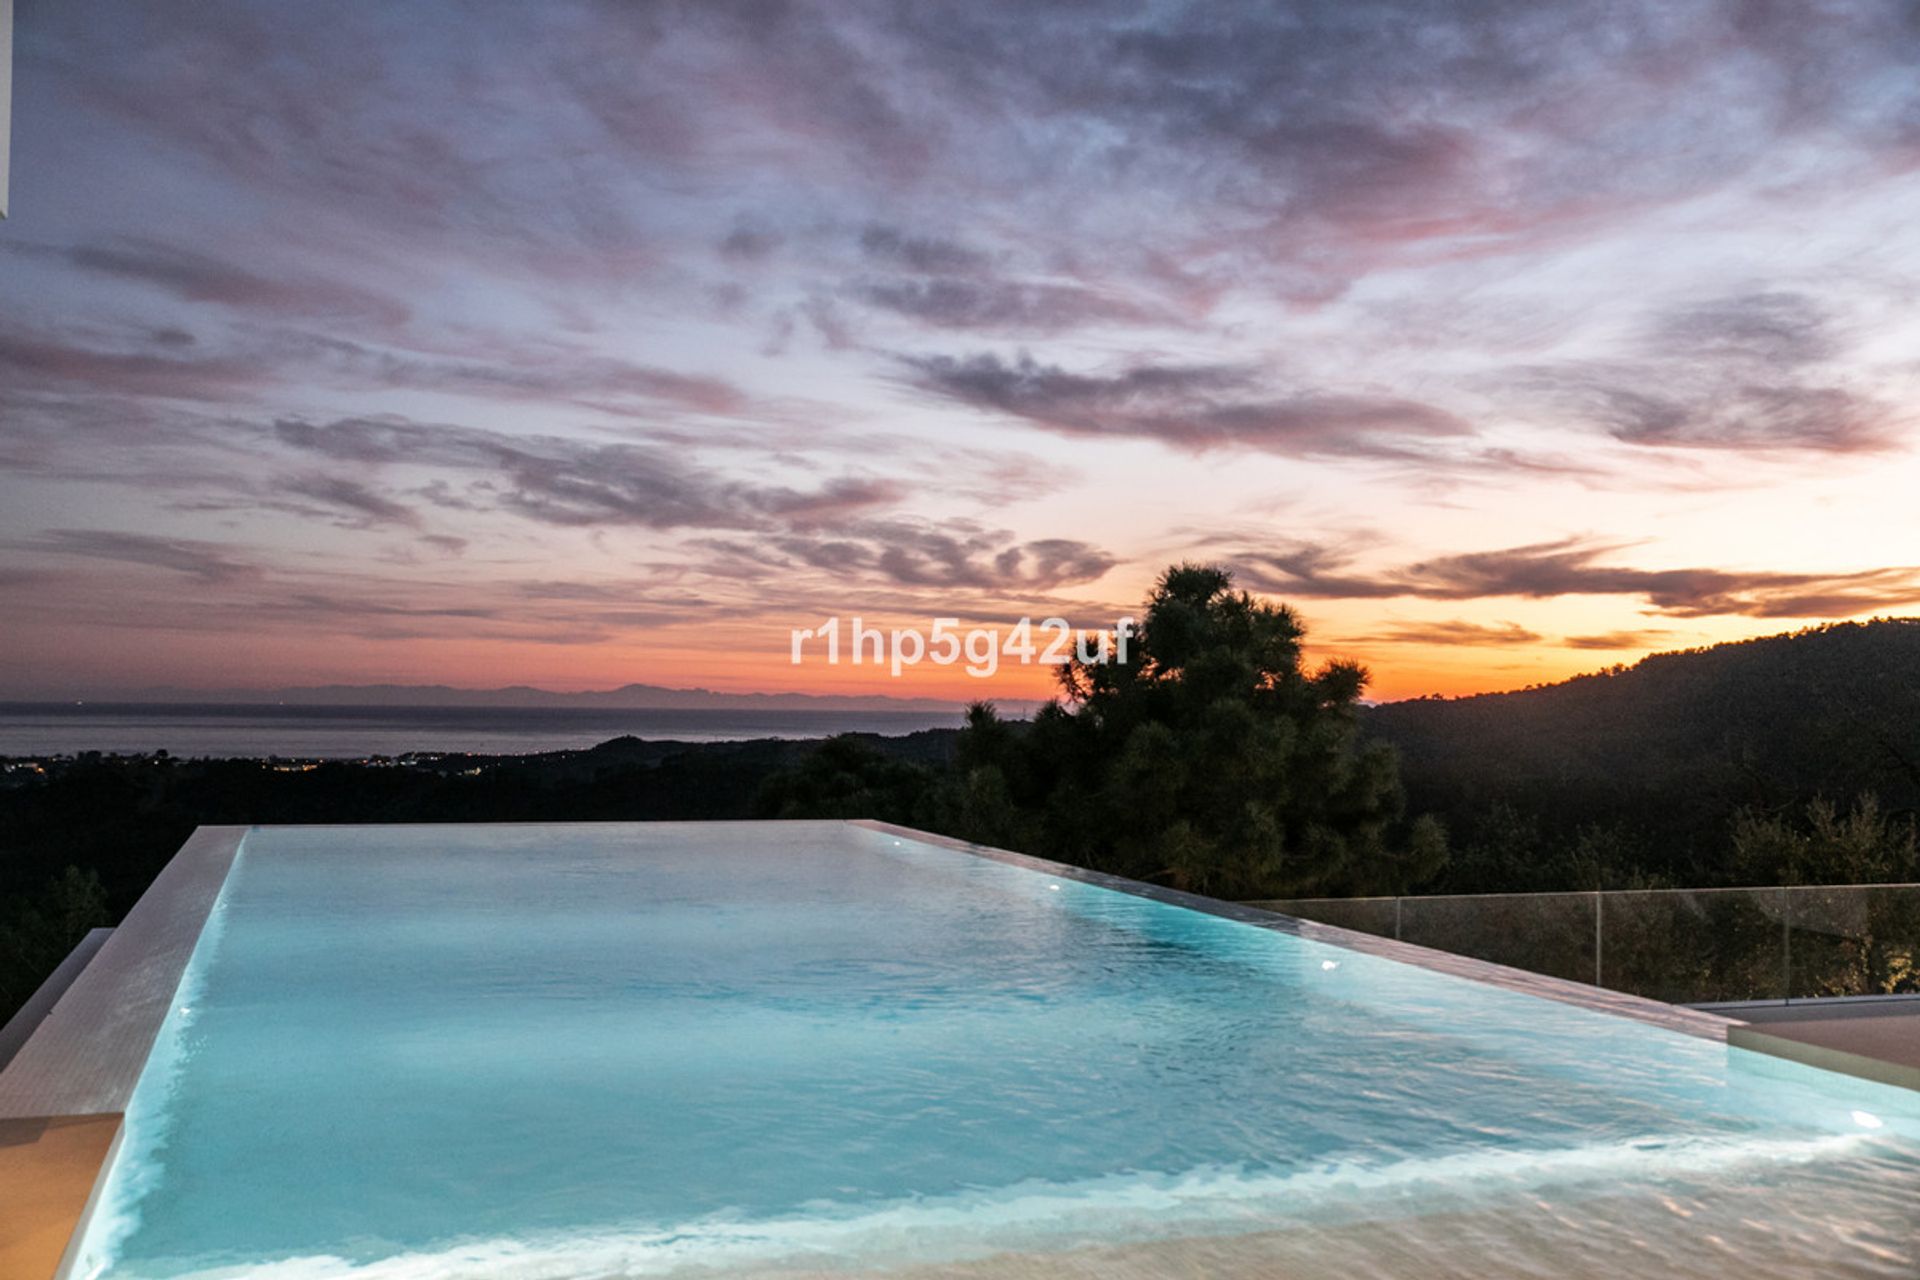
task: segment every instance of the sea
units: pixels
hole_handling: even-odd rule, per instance
[[[797,709],[791,710],[438,707],[102,703],[0,703],[0,757],[41,757],[92,752],[129,754],[165,751],[177,757],[350,759],[418,753],[525,754],[585,748],[621,736],[700,743],[770,738],[817,739],[848,731],[900,735],[931,728],[958,728],[960,711]]]

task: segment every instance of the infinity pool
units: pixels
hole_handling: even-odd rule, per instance
[[[116,1277],[594,1280],[628,1276],[912,1270],[914,1275],[1031,1274],[1901,1276],[1920,1274],[1920,1096],[1800,1067],[1716,1043],[873,829],[838,823],[269,828],[247,834],[132,1101],[123,1142],[86,1241],[81,1273]]]

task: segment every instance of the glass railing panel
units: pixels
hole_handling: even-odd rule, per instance
[[[1253,905],[1320,922],[1668,1002],[1688,1004],[1883,995],[1920,995],[1920,884],[1630,891],[1262,901]]]
[[[1877,885],[1867,886],[1796,887],[1785,890],[1788,906],[1791,976],[1788,994],[1793,999],[1920,993],[1920,885]]]
[[[1550,976],[1591,983],[1595,975],[1595,895],[1588,893],[1544,893],[1540,894],[1413,897],[1402,899],[1400,940]]]
[[[1601,938],[1601,986],[1672,1003],[1783,999],[1787,989],[1785,897],[1779,888],[1629,891],[1603,894]]]

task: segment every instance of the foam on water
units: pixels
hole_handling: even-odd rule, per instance
[[[1165,1238],[1282,1223],[1320,1222],[1407,1212],[1406,1196],[1418,1194],[1420,1210],[1471,1205],[1477,1194],[1519,1188],[1540,1194],[1629,1180],[1663,1181],[1829,1160],[1856,1151],[1862,1138],[1833,1134],[1819,1138],[1731,1141],[1663,1135],[1587,1149],[1467,1153],[1377,1166],[1341,1165],[1289,1174],[1258,1174],[1242,1168],[1203,1168],[1173,1177],[1109,1176],[1074,1185],[1023,1184],[960,1196],[934,1197],[863,1209],[827,1202],[809,1206],[806,1215],[759,1222],[711,1218],[682,1224],[531,1239],[469,1242],[357,1264],[334,1256],[312,1256],[168,1274],[170,1280],[571,1280],[577,1276],[665,1276],[689,1266],[882,1265],[959,1261],[1005,1251]]]

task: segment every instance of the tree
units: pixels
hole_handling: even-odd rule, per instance
[[[1920,874],[1920,831],[1911,817],[1895,818],[1885,814],[1876,795],[1869,793],[1859,796],[1851,809],[1843,815],[1830,800],[1818,796],[1804,807],[1804,822],[1744,807],[1732,819],[1732,870],[1736,878],[1749,884],[1868,884],[1910,881]]]
[[[1369,674],[1359,664],[1337,659],[1309,672],[1302,655],[1303,626],[1291,608],[1254,601],[1219,567],[1185,564],[1166,570],[1153,590],[1125,658],[1096,663],[1073,660],[1060,674],[1063,698],[1046,705],[1023,733],[1000,721],[989,703],[971,709],[959,748],[960,798],[946,809],[958,835],[1002,842],[1042,855],[1220,896],[1254,898],[1336,890],[1397,892],[1430,875],[1446,855],[1442,832],[1429,820],[1400,831],[1403,804],[1392,750],[1359,741],[1355,710]]]
[[[1824,796],[1806,804],[1802,819],[1744,810],[1734,816],[1732,836],[1734,872],[1751,883],[1785,885],[1786,914],[1792,930],[1792,994],[1823,996],[1906,993],[1920,990],[1920,893],[1908,886],[1920,873],[1920,833],[1912,816],[1888,817],[1872,793],[1860,796],[1845,814]]]
[[[92,929],[105,926],[109,920],[105,895],[96,872],[68,866],[36,899],[21,901],[0,919],[0,1016],[18,1008],[31,994],[43,976],[51,972]]]
[[[883,754],[850,733],[828,738],[795,768],[775,773],[765,781],[754,801],[755,816],[766,818],[877,818],[904,824],[915,823],[933,785],[932,773],[923,766]]]

